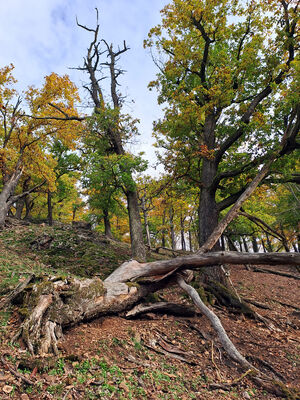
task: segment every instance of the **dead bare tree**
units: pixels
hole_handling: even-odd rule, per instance
[[[88,92],[93,102],[95,115],[98,116],[104,115],[110,105],[105,102],[100,82],[107,77],[100,74],[103,68],[109,69],[111,102],[114,110],[120,113],[123,101],[121,94],[117,91],[118,82],[118,78],[125,72],[117,65],[121,55],[129,50],[129,48],[124,40],[122,49],[114,50],[113,44],[109,44],[103,39],[99,41],[99,30],[98,11],[96,7],[96,13],[97,17],[96,24],[96,28],[91,28],[81,24],[77,21],[77,25],[84,30],[92,34],[93,38],[87,50],[87,54],[84,58],[83,66],[74,69],[86,72],[89,78],[89,83],[83,86]],[[131,240],[132,254],[133,258],[144,261],[146,257],[146,252],[143,237],[143,232],[139,208],[137,191],[130,185],[122,187],[127,200]],[[118,122],[109,125],[99,131],[98,135],[104,135],[109,142],[110,146],[108,151],[120,156],[127,154],[124,148],[124,133],[121,124]],[[104,50],[101,49],[101,44],[104,44]],[[129,170],[125,172],[131,174]],[[105,57],[104,61],[101,59]]]

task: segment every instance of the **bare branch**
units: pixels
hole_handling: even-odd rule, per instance
[[[12,204],[19,200],[19,199],[24,197],[33,192],[35,192],[35,191],[46,183],[46,180],[45,180],[38,184],[32,188],[21,194],[14,196],[13,196],[9,199],[9,203]]]

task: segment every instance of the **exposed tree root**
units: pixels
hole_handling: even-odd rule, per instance
[[[249,298],[243,298],[244,301],[253,305],[259,308],[267,310],[272,310],[272,308],[265,304]]]
[[[220,341],[227,354],[245,370],[251,370],[251,378],[258,384],[271,393],[295,400],[298,398],[299,393],[290,389],[282,382],[273,378],[262,372],[253,365],[243,356],[240,353],[231,341],[222,325],[220,320],[213,311],[212,311],[204,304],[196,290],[191,286],[186,283],[180,274],[177,274],[177,283],[191,298],[194,303],[209,320],[214,329],[218,335]]]
[[[160,302],[152,304],[139,304],[125,314],[127,318],[133,318],[149,312],[169,314],[179,316],[191,317],[195,315],[195,311],[190,307],[174,303],[164,302]]]
[[[281,276],[291,278],[296,280],[300,280],[300,276],[292,274],[286,273],[280,271],[276,271],[272,270],[259,268],[257,267],[253,267],[252,270],[254,272],[267,273]]]
[[[18,378],[19,378],[24,382],[29,385],[34,385],[35,383],[35,382],[29,379],[25,376],[21,374],[13,368],[5,361],[4,356],[5,355],[1,355],[0,358],[0,360],[4,367],[9,370],[12,374]]]
[[[223,347],[230,357],[237,362],[243,367],[249,369],[249,368],[256,372],[260,372],[241,355],[236,348],[229,338],[218,317],[204,304],[199,295],[197,291],[191,286],[187,284],[181,276],[177,273],[177,281],[179,286],[189,295],[196,306],[209,320],[217,333],[220,341]]]
[[[44,354],[50,351],[57,354],[57,342],[62,335],[62,330],[82,321],[109,314],[123,312],[129,309],[147,295],[165,286],[171,282],[176,271],[189,269],[197,269],[211,265],[220,265],[226,262],[241,263],[241,259],[246,258],[248,263],[264,263],[277,262],[294,264],[300,261],[300,254],[289,253],[284,255],[272,254],[240,254],[221,252],[201,254],[173,259],[158,261],[150,263],[139,263],[133,260],[123,264],[116,270],[103,282],[97,277],[90,279],[73,279],[50,278],[28,285],[22,290],[23,298],[20,302],[22,303],[22,314],[26,317],[15,339],[20,336],[32,354]],[[254,313],[246,304],[249,314]],[[241,302],[237,298],[237,304]]]

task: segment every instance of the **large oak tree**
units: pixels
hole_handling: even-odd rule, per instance
[[[296,136],[299,130],[300,112],[298,95],[299,91],[298,24],[298,1],[276,0],[247,2],[232,0],[174,0],[162,10],[162,23],[151,30],[144,46],[155,48],[157,52],[156,63],[159,69],[157,79],[150,83],[150,88],[155,87],[159,93],[158,101],[165,105],[165,116],[155,124],[158,145],[165,149],[162,159],[168,171],[175,176],[183,177],[199,189],[199,245],[203,244],[217,224],[220,212],[235,202],[255,174],[258,166],[278,152],[277,160],[298,147]],[[274,164],[270,171],[279,175],[281,160]],[[288,180],[293,180],[292,170]]]

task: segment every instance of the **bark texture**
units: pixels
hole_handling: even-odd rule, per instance
[[[103,282],[97,277],[90,279],[63,279],[57,278],[37,279],[34,283],[22,288],[23,292],[18,294],[18,302],[22,302],[22,309],[26,316],[17,336],[21,336],[29,350],[33,354],[42,354],[50,352],[58,353],[57,346],[57,341],[61,338],[63,329],[87,320],[97,317],[128,310],[148,294],[176,281],[174,273],[187,269],[197,269],[209,266],[221,265],[225,263],[238,264],[244,263],[251,264],[279,264],[296,265],[300,263],[300,253],[281,253],[252,254],[246,253],[217,252],[213,253],[201,254],[147,263],[140,263],[135,260],[124,263]]]
[[[2,190],[0,194],[0,229],[4,226],[5,220],[7,216],[9,210],[13,203],[17,200],[13,197],[15,190],[16,186],[17,186],[22,175],[23,170],[18,168],[16,168],[16,169],[12,175],[5,182],[3,186]]]

